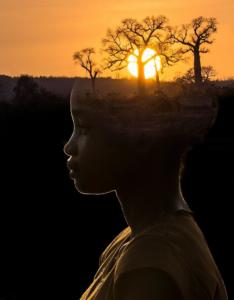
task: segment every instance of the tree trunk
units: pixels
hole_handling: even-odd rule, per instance
[[[93,76],[91,79],[92,86],[92,90],[93,96],[96,96],[96,92],[95,79]]]
[[[201,84],[202,82],[201,67],[200,56],[199,49],[195,49],[194,54],[194,69],[195,83],[197,84]]]
[[[159,72],[156,68],[156,89],[159,89],[160,87],[160,83]]]
[[[140,96],[144,96],[145,94],[145,82],[144,69],[144,65],[141,60],[141,56],[139,56],[138,63],[138,93]]]

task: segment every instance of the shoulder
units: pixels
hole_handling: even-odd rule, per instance
[[[154,299],[163,300],[182,300],[183,298],[179,288],[173,278],[167,273],[163,271],[158,269],[148,268],[142,268],[129,271],[121,275],[116,282],[114,288],[115,300],[126,300],[130,299],[139,300],[156,300]]]
[[[166,234],[160,234],[158,235],[146,235],[136,238],[126,245],[121,254],[117,262],[116,269],[116,280],[120,274],[134,269],[147,268],[151,268],[160,269],[168,273],[172,273],[176,276],[179,271],[182,275],[182,263],[181,250],[178,244],[172,243]]]
[[[132,286],[128,293],[136,293],[140,295],[148,289],[153,295],[164,292],[159,289],[166,286],[165,290],[173,291],[178,289],[185,299],[190,299],[191,293],[203,293],[203,289],[207,290],[210,295],[213,294],[217,281],[217,269],[211,253],[202,232],[193,220],[194,219],[184,218],[178,223],[172,222],[163,224],[159,227],[152,229],[143,235],[139,236],[126,245],[117,260],[115,268],[114,281],[117,285],[117,289],[121,292],[125,290],[126,285]],[[149,279],[142,286],[144,278]]]
[[[169,238],[167,230],[163,231],[153,235],[149,234],[140,236],[128,243],[122,251],[116,263],[114,277],[114,281],[120,291],[125,290],[124,286],[132,284],[133,290],[128,290],[133,294],[136,290],[139,295],[145,292],[145,289],[150,291],[150,294],[154,295],[165,292],[166,290],[175,292],[176,289],[180,290],[184,296],[188,293],[187,288],[189,285],[189,277],[188,270],[184,261],[183,252],[180,246]],[[165,296],[163,299],[171,299]],[[142,299],[148,299],[143,297]]]

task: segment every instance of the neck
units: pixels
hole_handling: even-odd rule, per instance
[[[173,213],[182,209],[192,212],[184,199],[180,187],[180,181],[178,172],[171,172],[166,175],[161,173],[157,175],[155,174],[147,178],[135,179],[132,178],[130,184],[129,180],[126,186],[122,186],[116,189],[116,194],[121,206],[126,222],[130,227],[132,232],[131,237],[133,237],[150,226],[154,224],[162,213]]]

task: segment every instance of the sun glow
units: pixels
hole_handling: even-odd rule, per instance
[[[160,71],[161,67],[161,63],[160,56],[156,56],[147,62],[144,67],[144,74],[146,79],[152,78],[156,76],[156,72]],[[135,55],[129,55],[128,60],[128,69],[129,71],[133,76],[138,77],[138,72],[137,57],[135,57],[139,55],[139,51],[137,48],[134,52]],[[147,48],[144,52],[142,56],[142,62],[144,62],[155,55],[157,53],[153,49]]]

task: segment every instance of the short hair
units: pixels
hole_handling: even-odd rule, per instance
[[[78,91],[73,93],[78,100],[79,106],[88,113],[92,114],[94,118],[98,117],[99,121],[108,126],[119,131],[122,135],[135,135],[139,133],[150,136],[165,137],[171,138],[173,137],[190,139],[191,143],[202,140],[202,138],[213,125],[217,115],[217,104],[216,97],[210,93],[206,88],[190,88],[189,92],[182,90],[180,94],[170,97],[162,92],[155,95],[124,97],[116,95],[112,98],[108,97],[100,97],[91,94],[86,97],[79,95],[79,87],[77,87],[78,83],[75,82],[72,93],[76,87]]]

